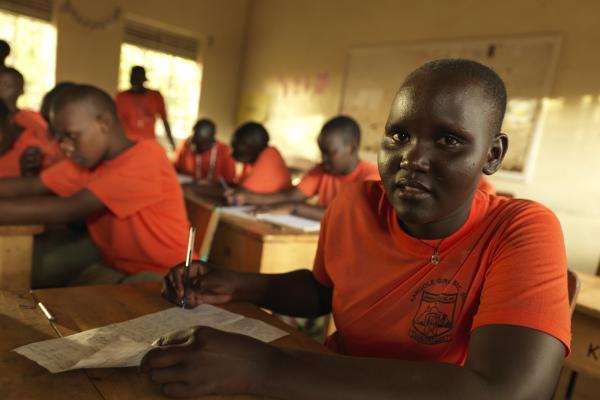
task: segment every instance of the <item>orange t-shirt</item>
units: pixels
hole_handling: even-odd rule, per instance
[[[103,162],[93,170],[83,169],[69,160],[65,160],[46,170],[41,175],[42,183],[53,192],[62,197],[69,197],[84,189],[91,191],[107,208],[90,216],[86,219],[92,239],[109,265],[130,274],[146,271],[166,273],[169,268],[186,259],[189,223],[187,219],[182,192],[175,172],[162,147],[153,140],[139,142],[114,159]]]
[[[347,175],[336,175],[325,172],[321,165],[316,166],[305,175],[297,187],[306,197],[311,197],[318,194],[318,204],[325,207],[331,202],[338,192],[342,189],[343,185],[354,182],[358,183],[368,180],[380,180],[378,168],[376,164],[361,160],[353,171]]]
[[[166,120],[167,116],[164,100],[160,92],[151,89],[147,89],[144,93],[137,94],[130,91],[124,91],[117,94],[116,99],[116,106],[120,120],[128,137],[134,140],[147,139],[155,139],[155,124],[157,115]]]
[[[422,241],[406,234],[400,227],[395,210],[388,200],[380,182],[367,182],[351,185],[336,196],[322,221],[318,248],[313,271],[316,279],[324,285],[333,288],[333,314],[338,331],[327,340],[328,346],[341,353],[350,355],[452,363],[462,366],[466,358],[471,331],[484,325],[501,324],[521,326],[544,332],[560,340],[564,345],[568,355],[570,342],[570,316],[567,286],[566,254],[560,224],[553,213],[538,203],[492,196],[476,191],[467,222],[455,233],[443,240]],[[431,263],[431,257],[437,245],[441,261],[436,266]]]
[[[279,151],[274,147],[269,146],[260,153],[256,161],[252,164],[244,164],[242,172],[237,181],[238,185],[253,192],[260,193],[273,193],[291,188],[291,176]]]
[[[482,175],[477,189],[491,195],[496,195],[496,191],[494,185],[486,178]]]
[[[58,141],[51,137],[48,130],[48,125],[39,112],[29,110],[21,109],[14,114],[14,120],[16,124],[26,129],[31,131],[32,135],[36,137],[39,142],[37,145],[43,153],[42,165],[42,170],[64,159],[65,157],[60,148]]]
[[[235,162],[231,155],[231,151],[229,146],[223,143],[217,141],[211,149],[200,154],[196,154],[192,148],[190,140],[186,140],[179,148],[174,163],[175,168],[180,172],[192,176],[197,180],[205,179],[215,182],[219,182],[219,177],[223,177],[226,182],[233,182],[235,175]]]
[[[25,129],[13,144],[13,145],[7,152],[0,156],[0,178],[16,177],[21,176],[20,161],[22,154],[28,147],[33,146],[42,149],[44,145],[38,138],[34,131],[30,129]]]

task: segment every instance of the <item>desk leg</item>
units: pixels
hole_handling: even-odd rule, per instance
[[[19,293],[24,293],[30,291],[31,281],[32,255],[33,247],[33,236],[29,235],[21,236],[0,236],[0,289],[7,290]]]

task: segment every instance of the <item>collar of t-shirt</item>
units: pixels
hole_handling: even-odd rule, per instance
[[[468,218],[461,228],[449,236],[443,239],[427,240],[418,239],[407,234],[400,225],[396,210],[389,202],[383,191],[380,210],[381,216],[385,217],[387,222],[392,239],[397,248],[419,257],[430,257],[436,247],[440,255],[441,255],[471,233],[474,229],[478,227],[488,212],[489,206],[488,196],[479,191],[476,191],[471,204]]]

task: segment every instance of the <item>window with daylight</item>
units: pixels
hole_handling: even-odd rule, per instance
[[[19,107],[28,109],[39,110],[43,95],[55,85],[56,48],[56,29],[49,21],[51,14],[47,14],[48,20],[31,17],[6,10],[0,8],[0,39],[7,41],[11,47],[11,52],[6,61],[7,65],[16,68],[25,76],[25,94],[19,98]]]
[[[121,54],[119,74],[119,90],[127,90],[130,86],[129,80],[131,67],[138,65],[145,67],[148,79],[147,86],[152,89],[160,91],[165,100],[169,120],[174,138],[183,139],[188,137],[197,118],[200,94],[201,66],[197,61],[197,42],[193,39],[184,38],[136,24],[127,24],[125,32],[125,41],[121,48]],[[159,140],[163,141],[165,137],[164,129],[161,122],[157,120],[156,130]]]

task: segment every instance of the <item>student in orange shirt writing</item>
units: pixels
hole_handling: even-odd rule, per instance
[[[142,369],[171,396],[241,393],[284,399],[551,399],[564,357],[569,353],[570,328],[565,249],[559,222],[552,212],[536,202],[492,196],[476,189],[481,175],[497,172],[507,148],[508,138],[500,130],[507,100],[503,82],[492,70],[476,62],[456,59],[429,62],[409,75],[395,97],[384,132],[378,162],[382,181],[350,185],[332,201],[324,218],[313,271],[304,270],[274,275],[239,273],[196,262],[192,269],[192,290],[186,290],[189,305],[245,300],[280,313],[307,317],[333,312],[338,330],[326,343],[336,354],[320,354],[274,347],[256,340],[198,326],[187,343],[153,350],[142,360]],[[166,293],[175,303],[183,297],[183,268],[178,266],[168,276]]]
[[[162,120],[167,138],[173,150],[175,150],[175,144],[168,121],[165,103],[163,97],[160,92],[145,87],[145,82],[147,81],[145,68],[141,66],[135,66],[131,68],[130,79],[131,88],[116,95],[116,105],[121,122],[127,136],[132,140],[151,139],[155,139],[155,128],[156,116],[159,115]]]
[[[235,175],[235,162],[231,156],[231,150],[227,144],[215,140],[216,130],[215,124],[210,120],[206,119],[202,119],[197,121],[193,128],[193,135],[179,147],[174,164],[176,170],[180,173],[193,176],[197,182],[213,182],[218,183],[222,179],[229,183],[233,182]]]
[[[328,205],[343,186],[353,182],[361,182],[367,180],[379,180],[379,173],[376,165],[360,159],[358,155],[360,142],[360,129],[357,123],[352,118],[345,116],[338,116],[325,123],[318,138],[318,143],[322,156],[322,163],[310,170],[296,187],[280,192],[269,194],[259,194],[246,191],[232,191],[229,195],[230,202],[240,204],[249,204],[267,206],[277,205],[272,208],[278,212],[291,212],[298,215],[318,220],[322,218]],[[316,195],[318,196],[318,204],[314,206],[303,202]]]
[[[17,101],[24,92],[24,79],[22,74],[14,68],[5,68],[0,71],[0,100],[4,102],[8,108],[14,125],[19,138],[14,140],[16,147],[14,151],[18,151],[19,164],[23,175],[36,175],[41,169],[46,168],[60,160],[62,156],[57,142],[51,138],[48,132],[48,126],[38,112],[18,108]],[[13,167],[0,169],[0,177],[19,176],[13,162]]]
[[[188,223],[181,190],[175,173],[161,146],[152,140],[133,142],[126,137],[119,123],[114,103],[108,94],[92,86],[77,85],[64,91],[54,104],[50,120],[60,140],[62,149],[68,158],[43,171],[40,177],[0,179],[0,224],[61,223],[86,218],[89,232],[103,259],[103,265],[92,267],[93,275],[82,269],[81,279],[75,278],[75,283],[114,283],[130,280],[143,272],[148,279],[154,279],[165,273],[169,266],[186,256]]]
[[[273,193],[291,188],[291,176],[279,151],[274,147],[269,145],[269,135],[266,129],[261,124],[254,122],[250,122],[240,126],[235,132],[233,136],[231,145],[233,149],[232,155],[235,160],[244,164],[241,175],[235,180],[238,187],[250,193]]]

